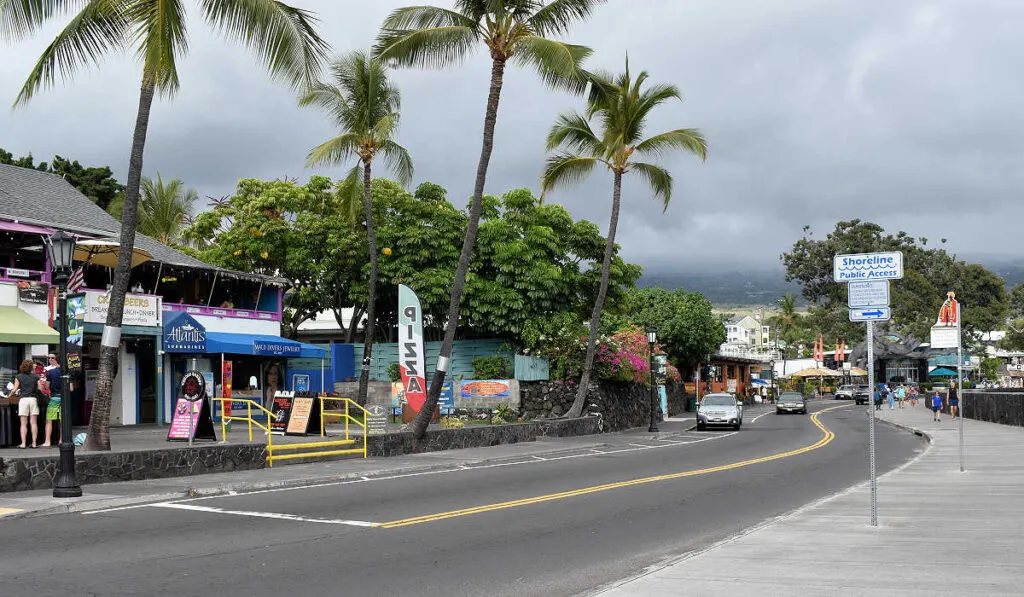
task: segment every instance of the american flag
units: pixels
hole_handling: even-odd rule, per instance
[[[75,270],[68,279],[67,286],[67,292],[72,293],[80,291],[84,286],[84,265]]]

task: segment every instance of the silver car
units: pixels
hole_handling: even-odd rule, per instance
[[[802,394],[798,392],[783,392],[776,402],[776,408],[777,414],[788,413],[794,413],[807,414],[807,405],[806,400]]]
[[[742,406],[732,394],[724,393],[714,393],[704,396],[700,403],[697,414],[697,429],[702,430],[710,426],[727,426],[737,430],[741,428],[743,419]]]

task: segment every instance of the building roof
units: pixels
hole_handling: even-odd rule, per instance
[[[0,217],[24,223],[39,225],[95,236],[119,238],[121,226],[116,219],[89,199],[58,175],[26,168],[0,164]],[[136,234],[135,247],[150,252],[154,261],[174,266],[215,271],[230,277],[243,278],[283,285],[287,280],[228,270],[210,265],[165,245],[143,234]]]

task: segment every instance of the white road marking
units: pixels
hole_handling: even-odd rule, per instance
[[[377,523],[351,520],[310,518],[294,515],[269,512],[247,511],[230,510],[182,503],[164,502],[150,505],[155,507],[176,509],[223,514],[301,522],[324,524],[342,525],[362,527],[374,527]]]
[[[751,422],[752,425],[754,423],[758,420],[763,417],[772,413],[773,412],[769,411],[756,416]]]

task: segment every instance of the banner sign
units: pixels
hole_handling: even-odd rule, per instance
[[[508,398],[510,395],[510,385],[509,380],[465,380],[461,382],[461,397],[466,398]]]
[[[398,324],[399,338],[399,360],[401,371],[401,379],[405,402],[413,412],[419,412],[422,408],[426,398],[425,359],[422,325],[422,311],[419,299],[411,289],[404,285],[399,285],[399,320]]]
[[[262,356],[283,356],[287,357],[292,356],[296,357],[300,355],[301,351],[301,346],[296,343],[274,342],[255,340],[253,342],[253,355]]]
[[[163,348],[165,352],[182,353],[204,353],[206,349],[206,328],[191,316],[185,313],[181,313],[174,318],[168,321],[164,327]]]
[[[67,296],[67,308],[66,315],[68,319],[68,331],[66,347],[68,374],[80,374],[82,370],[82,356],[84,329],[84,296],[80,294]]]
[[[160,327],[162,323],[162,310],[161,297],[157,296],[134,294],[126,294],[125,298],[122,322],[122,326]],[[109,294],[101,291],[89,291],[84,291],[85,299],[85,321],[91,323],[106,323],[109,306]]]

